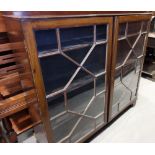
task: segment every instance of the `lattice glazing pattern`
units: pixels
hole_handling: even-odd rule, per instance
[[[144,43],[146,38],[148,21],[142,21],[138,22],[121,23],[119,26],[118,44],[117,53],[116,63],[115,74],[114,95],[113,96],[112,117],[113,117],[129,104],[129,102],[135,98],[137,94],[137,90],[138,80],[140,75],[140,71],[142,66],[142,61],[144,57]]]
[[[58,28],[50,30],[35,31],[38,48],[38,56],[40,60],[45,87],[47,95],[46,97],[48,102],[50,118],[54,134],[55,142],[75,142],[86,136],[88,134],[104,124],[104,111],[106,88],[106,67],[107,45],[107,35],[108,25],[95,25],[91,26],[84,26],[72,28]],[[47,36],[49,36],[43,42],[40,40]],[[50,40],[52,40],[52,44],[50,44]]]

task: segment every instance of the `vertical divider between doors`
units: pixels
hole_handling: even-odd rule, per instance
[[[108,98],[109,96],[108,100],[109,98],[108,107],[108,113],[107,118],[108,116],[108,122],[110,122],[112,118],[111,119],[112,111],[112,106],[113,98],[114,88],[115,72],[115,68],[117,53],[117,44],[118,32],[119,26],[118,21],[118,17],[116,16],[114,16],[113,19],[112,37],[112,43],[111,58],[111,64],[110,71],[110,75],[109,79],[110,79],[109,90],[109,94]]]
[[[113,36],[113,17],[108,17],[112,19],[109,21],[111,21],[108,25],[108,36],[107,34],[108,40],[108,45],[107,56],[108,54],[107,59],[107,63],[106,61],[107,65],[106,72],[107,72],[106,77],[106,87],[107,85],[106,91],[107,89],[106,96],[105,111],[105,116],[104,114],[105,118],[105,122],[107,123],[108,121],[109,105],[110,88],[111,87],[110,83],[111,81],[110,76],[111,78],[111,65],[112,61],[111,60],[113,59],[111,59],[113,51],[112,53],[113,48],[112,50],[113,40],[112,41]]]

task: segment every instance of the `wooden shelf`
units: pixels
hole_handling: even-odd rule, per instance
[[[87,44],[83,43],[85,44],[80,44],[76,45],[68,46],[62,48],[62,51],[65,52],[73,50],[75,50],[91,46],[94,44],[90,43],[85,43]],[[57,50],[59,49],[54,49],[52,50],[48,49],[50,50],[40,51],[38,57],[41,58],[42,58],[55,55],[59,54],[61,53]],[[97,40],[96,45],[104,44],[108,42],[105,40],[101,40],[103,41],[98,41]]]
[[[90,84],[94,82],[94,78],[91,76],[85,76],[77,80],[76,81],[75,83],[73,79],[73,81],[69,87],[68,92],[70,92],[80,88],[81,87],[82,89],[82,87]],[[63,92],[63,88],[57,88],[59,89],[55,90],[49,94],[47,95],[46,96],[47,99],[49,99],[57,94],[60,94],[58,93]],[[105,74],[105,72],[101,72],[101,70],[99,74],[102,73],[101,75]]]
[[[89,84],[93,82],[94,80],[92,77],[86,76],[80,79],[75,82],[72,83],[70,87],[69,85],[69,92],[72,91],[73,91],[81,87]],[[57,88],[59,89],[55,90],[51,93],[47,95],[46,96],[47,99],[49,99],[57,94],[57,91],[59,94],[59,91],[60,93],[63,88]]]
[[[128,37],[130,37],[128,38],[137,36],[141,33],[139,31],[138,33],[128,34],[126,37],[125,35],[121,35],[118,39],[119,41],[127,39]],[[146,32],[142,32],[141,35],[146,34],[148,33]]]
[[[39,53],[39,58],[43,58],[48,56],[57,55],[55,54],[59,54],[61,53],[57,50],[59,49],[52,49],[54,50],[49,50],[43,51]],[[64,52],[68,52],[66,51],[74,50],[86,47],[93,45],[91,44],[81,44],[79,45],[75,45],[66,47],[61,50]]]

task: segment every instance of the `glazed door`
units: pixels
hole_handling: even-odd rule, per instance
[[[49,121],[51,125],[52,141],[55,142],[77,142],[82,141],[94,132],[107,123],[107,112],[109,80],[108,78],[110,73],[111,44],[112,34],[112,18],[106,17],[98,17],[90,18],[78,18],[54,20],[38,21],[32,22],[29,28],[29,33],[27,36],[31,35],[35,41],[36,47],[33,46],[31,41],[31,47],[29,47],[29,53],[31,62],[35,59],[36,63],[30,63],[35,70],[34,75],[35,83],[39,96],[42,115],[45,118],[46,108],[42,105],[48,105],[47,111],[48,115],[43,122]],[[45,97],[44,101],[40,98]],[[49,128],[48,124],[45,128]],[[32,52],[36,52],[33,55]]]
[[[137,15],[133,16],[124,16],[116,17],[115,24],[114,33],[115,31],[114,40],[114,46],[112,66],[112,73],[111,94],[109,112],[109,121],[117,115],[128,106],[133,103],[136,99],[137,95],[137,91],[142,68],[147,37],[147,33],[150,20],[150,15]]]

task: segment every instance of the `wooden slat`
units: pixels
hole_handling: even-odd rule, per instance
[[[1,13],[0,14],[0,32],[6,32],[6,27],[4,21],[4,20]]]
[[[0,119],[4,117],[6,117],[17,112],[29,107],[31,105],[37,103],[36,93],[34,89],[27,91],[17,95],[1,101],[0,104]]]
[[[16,55],[14,54],[9,54],[1,56],[0,57],[0,65],[9,63],[14,62],[16,62]]]
[[[3,75],[8,75],[12,73],[19,72],[23,69],[23,65],[19,65],[21,64],[17,65],[14,65],[3,68],[0,68],[0,77],[5,76]]]
[[[14,42],[16,43],[12,43],[0,44],[0,52],[2,52],[12,50],[23,48],[24,48],[24,43],[22,42]]]
[[[9,94],[9,96],[14,94],[15,93],[27,90],[31,88],[33,88],[33,80],[31,74],[31,72],[24,73],[18,74],[20,73],[16,72],[15,73],[3,76],[0,77],[0,93],[3,97],[7,97]]]
[[[27,73],[20,74],[20,78],[22,87],[24,89],[32,88],[34,86],[31,72],[27,72]]]
[[[6,96],[16,93],[22,90],[21,84],[20,82],[20,78],[18,73],[13,73],[15,74],[9,74],[11,75],[4,77],[6,78],[1,78],[0,81],[0,92],[1,96],[5,97]]]

